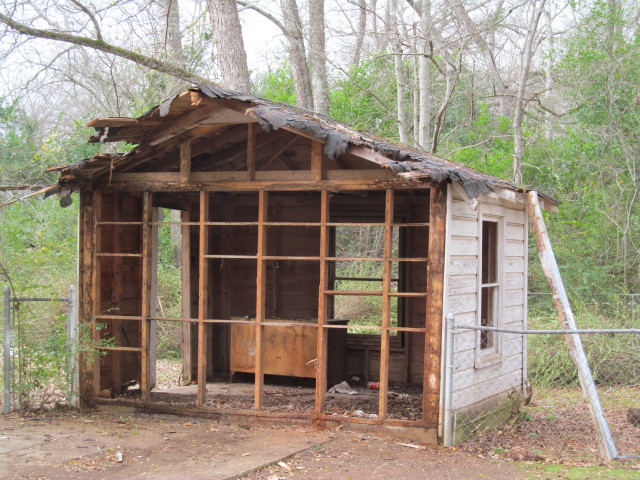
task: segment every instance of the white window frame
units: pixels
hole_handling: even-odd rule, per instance
[[[504,291],[505,285],[504,270],[505,244],[506,233],[505,228],[506,222],[501,210],[493,206],[481,206],[478,218],[478,239],[477,292],[476,325],[482,326],[482,303],[483,287],[493,286],[497,288],[496,298],[493,310],[493,327],[502,327],[504,322]],[[492,222],[497,224],[496,232],[497,236],[496,261],[496,282],[483,284],[482,281],[483,222]],[[493,344],[490,348],[481,348],[481,331],[477,329],[475,340],[475,367],[479,368],[493,365],[502,361],[503,343],[503,336],[496,332],[492,332]]]

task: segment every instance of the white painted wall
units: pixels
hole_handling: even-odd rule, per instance
[[[447,244],[445,274],[444,316],[452,312],[456,317],[456,324],[478,325],[479,253],[479,222],[481,212],[503,217],[502,269],[501,327],[521,329],[526,327],[527,283],[527,234],[528,222],[524,202],[516,195],[507,200],[495,194],[481,196],[474,200],[469,200],[461,187],[453,183],[450,187],[450,206],[447,216]],[[476,331],[466,331],[455,335],[453,397],[453,409],[457,410],[512,390],[514,388],[520,390],[526,375],[523,368],[524,352],[523,339],[519,336],[499,333],[500,348],[498,354],[485,358],[485,362],[478,362]]]

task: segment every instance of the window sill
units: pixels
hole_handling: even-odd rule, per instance
[[[484,353],[476,354],[475,364],[475,368],[478,369],[488,367],[499,364],[503,361],[503,356],[499,352],[493,351]]]

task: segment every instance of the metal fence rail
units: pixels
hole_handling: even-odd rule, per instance
[[[33,319],[29,322],[19,318],[20,305],[32,302],[59,302],[66,305],[66,330],[65,334],[66,360],[65,368],[68,397],[66,401],[73,406],[77,406],[77,396],[78,374],[76,354],[77,350],[77,295],[75,286],[70,285],[68,297],[25,297],[13,296],[10,288],[6,286],[3,293],[4,312],[3,365],[3,413],[8,413],[16,407],[16,391],[21,390],[29,375],[28,368],[41,368],[43,365],[34,365],[35,361],[31,359],[25,359],[27,349],[25,345],[35,346],[37,351],[39,340],[42,344],[42,339],[33,335]],[[44,323],[42,337],[46,338],[53,334],[58,333],[49,324]],[[46,363],[46,355],[37,355],[38,361]]]
[[[501,439],[503,422],[510,417],[517,420],[511,431],[519,431],[524,450],[544,452],[549,438],[570,437],[569,445],[583,445],[583,451],[597,451],[596,432],[603,438],[614,459],[640,458],[640,445],[637,428],[627,422],[627,408],[631,405],[640,406],[640,328],[609,328],[612,322],[594,317],[582,325],[594,328],[568,329],[535,328],[531,329],[486,327],[458,323],[450,316],[447,323],[445,351],[443,432],[445,444],[450,445],[463,441],[480,443],[475,437],[485,437],[490,448],[508,450],[514,439]],[[570,351],[565,341],[565,336],[582,337],[585,365],[580,365],[579,356]],[[480,332],[492,332],[493,350],[488,355],[478,349]],[[578,374],[578,366],[586,367],[593,382],[593,391],[580,388],[582,379]],[[486,401],[476,402],[479,390]],[[529,406],[522,407],[530,398],[534,399]],[[604,427],[596,422],[599,414]],[[594,393],[597,398],[587,398]]]

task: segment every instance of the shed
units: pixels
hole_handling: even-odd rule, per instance
[[[81,323],[89,325],[101,355],[81,362],[80,387],[84,404],[99,402],[128,403],[143,408],[238,419],[325,423],[339,422],[404,433],[433,442],[442,436],[443,399],[443,318],[452,313],[468,324],[521,328],[527,324],[527,218],[522,189],[505,181],[408,146],[393,143],[313,112],[205,85],[189,89],[136,118],[100,118],[88,123],[98,131],[89,142],[127,142],[137,145],[126,153],[103,154],[60,168],[59,189],[79,192],[79,290]],[[476,339],[455,351],[458,373],[465,380],[456,385],[459,407],[482,415],[483,406],[522,392],[526,381],[524,345],[506,349],[495,332],[470,332]],[[169,316],[158,307],[160,232],[170,228],[181,231],[181,312]],[[163,393],[155,388],[156,332],[163,324],[179,324],[182,335],[182,386]],[[487,388],[499,378],[502,391]],[[328,388],[347,380],[337,393]],[[163,217],[163,208],[181,212]]]

